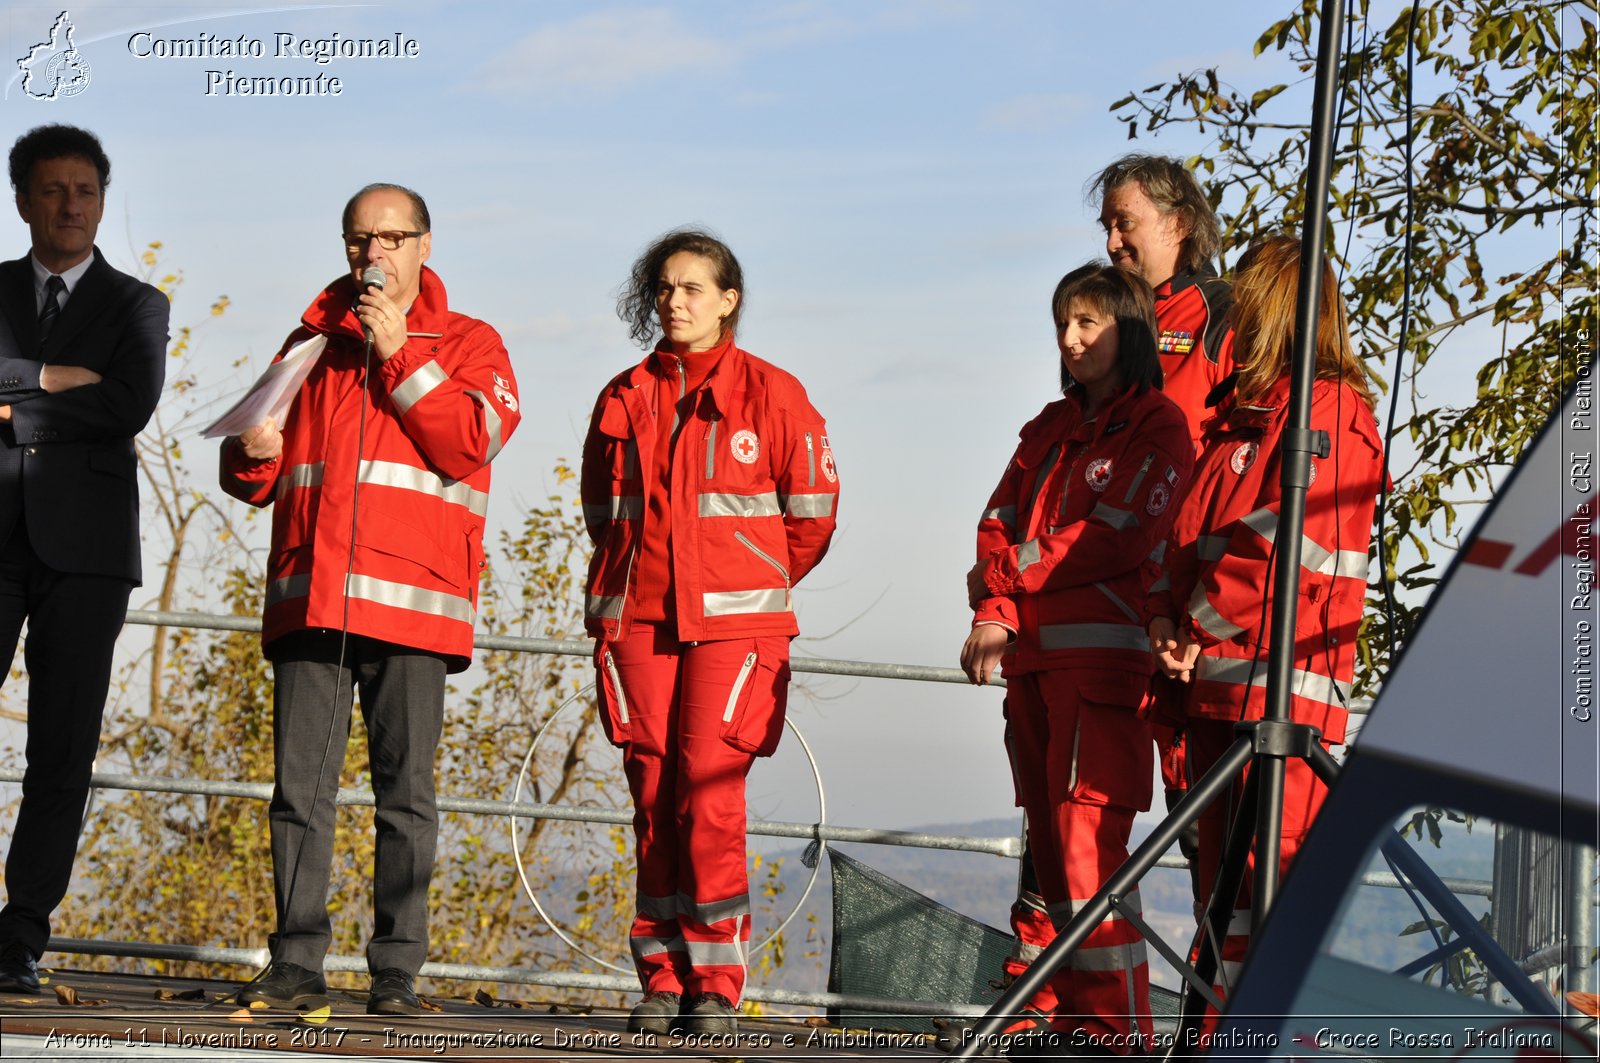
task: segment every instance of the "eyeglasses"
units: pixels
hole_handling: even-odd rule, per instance
[[[344,236],[347,252],[354,254],[364,250],[374,238],[382,249],[391,251],[398,250],[408,238],[415,238],[425,234],[421,231],[395,231],[345,233]]]

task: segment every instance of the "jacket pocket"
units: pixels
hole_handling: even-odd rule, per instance
[[[1153,794],[1154,749],[1150,724],[1138,714],[1148,682],[1144,677],[1130,672],[1126,680],[1110,680],[1086,685],[1080,695],[1071,774],[1072,799],[1086,804],[1118,806],[1142,811],[1150,808]]]
[[[625,746],[631,735],[627,698],[614,657],[608,644],[602,640],[596,644],[596,668],[597,676],[596,691],[600,718],[608,740],[617,746]]]
[[[770,756],[778,747],[784,723],[790,674],[789,661],[789,639],[785,636],[753,638],[750,649],[732,680],[721,724],[721,736],[728,745],[758,757]]]

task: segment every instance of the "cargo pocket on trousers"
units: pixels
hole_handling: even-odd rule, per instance
[[[1150,724],[1137,713],[1147,680],[1139,676],[1137,683],[1113,681],[1086,686],[1080,694],[1075,744],[1073,799],[1086,804],[1118,806],[1142,811],[1150,809],[1153,794],[1154,748]]]
[[[790,674],[788,637],[757,637],[734,678],[722,720],[721,736],[728,745],[758,757],[770,756],[778,746],[784,723]]]
[[[597,643],[595,656],[597,677],[596,690],[600,718],[608,740],[617,746],[624,746],[630,738],[629,711],[626,695],[614,657],[608,644],[602,640]]]

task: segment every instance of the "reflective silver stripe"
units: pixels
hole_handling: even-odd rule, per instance
[[[708,925],[728,919],[750,914],[749,894],[745,893],[719,901],[697,903],[681,892],[676,896],[676,906],[678,914],[685,916],[702,925]]]
[[[433,390],[448,380],[448,376],[436,361],[430,359],[419,366],[403,381],[390,392],[392,400],[402,416],[419,401]]]
[[[1149,560],[1158,564],[1163,561],[1167,545],[1166,539],[1158,543],[1149,556]]]
[[[1246,629],[1226,620],[1209,601],[1203,584],[1197,584],[1188,607],[1189,614],[1200,627],[1214,638],[1224,641],[1231,639],[1243,633]]]
[[[754,652],[749,652],[733,683],[722,719],[726,723],[732,720],[736,710],[739,696],[755,665],[758,655]]]
[[[711,966],[734,966],[743,967],[745,963],[745,948],[743,943],[737,940],[729,942],[708,942],[685,939],[683,943],[688,953],[690,967],[701,968]]]
[[[583,507],[585,519],[592,524],[605,522],[609,520],[639,520],[643,518],[644,502],[642,496],[612,496],[607,503],[585,503]]]
[[[624,687],[612,653],[608,651],[603,654],[603,660],[604,666],[611,679],[616,699],[619,722],[625,726],[629,721],[628,706]],[[640,910],[644,911],[644,903],[647,898],[641,896],[639,900]],[[659,899],[670,907],[672,903],[671,898]],[[657,916],[664,919],[671,916]]]
[[[1302,567],[1317,573],[1357,579],[1366,582],[1368,571],[1368,557],[1366,551],[1331,551],[1306,535],[1301,534]],[[1241,520],[1269,542],[1274,542],[1278,525],[1278,516],[1269,509],[1263,508],[1249,514]]]
[[[1016,505],[1007,505],[987,510],[980,520],[995,520],[1010,528],[1014,528],[1016,521]]]
[[[1131,503],[1140,487],[1147,472],[1154,460],[1155,452],[1150,452],[1146,456],[1124,497],[1124,503]]]
[[[637,910],[640,915],[659,920],[675,919],[678,913],[676,897],[658,897],[641,894],[636,895]]]
[[[808,431],[804,435],[808,465],[808,486],[815,486],[816,480],[816,459],[812,433]]]
[[[591,594],[586,594],[586,617],[602,619],[619,619],[621,615],[624,599],[621,595],[612,596]]]
[[[1040,560],[1041,547],[1037,539],[1030,539],[1020,545],[1017,549],[1017,568],[1019,575]]]
[[[1059,444],[1053,444],[1049,450],[1045,460],[1038,469],[1031,494],[1027,504],[1030,512],[1036,503],[1039,495],[1050,473],[1061,457],[1061,448]]]
[[[1008,958],[1029,965],[1043,953],[1043,946],[1025,943],[1017,939],[1014,944]]]
[[[739,591],[709,592],[702,595],[704,616],[709,616],[752,613],[781,613],[789,611],[788,594],[785,588],[771,588]]]
[[[349,597],[391,607],[437,616],[470,624],[474,618],[474,612],[467,598],[359,574],[351,574],[348,578]]]
[[[1041,625],[1039,629],[1039,645],[1042,650],[1074,649],[1128,649],[1148,652],[1150,647],[1147,634],[1141,626],[1104,623]]]
[[[280,578],[269,582],[266,591],[266,604],[268,608],[284,600],[308,596],[311,578],[309,574],[299,574]]]
[[[1242,685],[1249,677],[1251,686],[1266,687],[1266,661],[1257,662],[1247,659],[1224,659],[1201,655],[1196,662],[1199,679],[1215,682]],[[1350,686],[1325,676],[1295,668],[1292,672],[1292,694],[1314,702],[1330,705],[1341,705],[1349,700]],[[1255,674],[1250,676],[1253,665]]]
[[[1219,972],[1223,981],[1218,988],[1225,989],[1237,983],[1243,966],[1243,961],[1234,961],[1224,960],[1220,962]]]
[[[1249,937],[1252,925],[1253,913],[1250,908],[1236,909],[1232,912],[1226,933],[1230,937]]]
[[[1196,544],[1198,559],[1202,561],[1216,561],[1226,555],[1229,537],[1217,535],[1203,535],[1198,537]]]
[[[1043,898],[1039,894],[1028,891],[1021,891],[1018,896],[1015,903],[1035,911],[1046,912],[1047,908]]]
[[[640,960],[648,956],[671,952],[685,952],[685,943],[680,934],[670,938],[630,937],[630,949],[635,959]]]
[[[784,502],[783,507],[786,516],[794,518],[823,518],[833,516],[835,496],[828,493],[790,495]]]
[[[281,500],[293,489],[314,487],[322,485],[324,470],[324,463],[319,462],[293,466],[279,475],[275,490],[275,498]]]
[[[489,497],[487,492],[479,491],[460,481],[448,480],[429,470],[400,463],[374,460],[360,462],[358,477],[361,483],[413,491],[439,498],[447,503],[463,506],[479,517],[487,517]]]
[[[1170,573],[1163,571],[1152,584],[1150,588],[1150,593],[1167,592],[1171,587]]]
[[[707,439],[705,478],[709,480],[714,478],[714,468],[715,446],[717,431],[717,421],[711,421]]]
[[[1093,898],[1074,898],[1073,899],[1048,905],[1046,910],[1056,926],[1063,926]],[[1143,914],[1141,895],[1138,889],[1133,889],[1123,897],[1123,903],[1137,914]],[[1113,908],[1104,919],[1110,921],[1124,918],[1123,913]]]
[[[611,519],[611,506],[607,504],[601,504],[585,503],[582,508],[585,521],[590,526],[604,523]]]
[[[1131,526],[1137,526],[1138,522],[1137,515],[1130,511],[1117,508],[1102,502],[1096,505],[1090,516],[1098,518],[1116,530],[1122,531]]]
[[[1132,944],[1078,949],[1071,954],[1065,965],[1067,969],[1084,972],[1107,972],[1132,971],[1147,963],[1147,954],[1144,940]]]
[[[475,401],[483,411],[486,429],[489,436],[489,441],[484,458],[485,465],[496,457],[503,447],[503,422],[498,410],[479,390],[469,389],[464,392]]]
[[[698,495],[698,515],[703,518],[733,517],[746,518],[777,516],[782,515],[776,492],[751,495],[723,492],[709,492]]]

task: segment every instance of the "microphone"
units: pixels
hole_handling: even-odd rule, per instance
[[[375,265],[369,265],[363,272],[361,278],[361,285],[363,292],[375,289],[380,291],[384,290],[386,283],[386,276],[382,268]],[[374,343],[374,334],[371,326],[364,326],[364,335],[365,341],[369,348]]]

